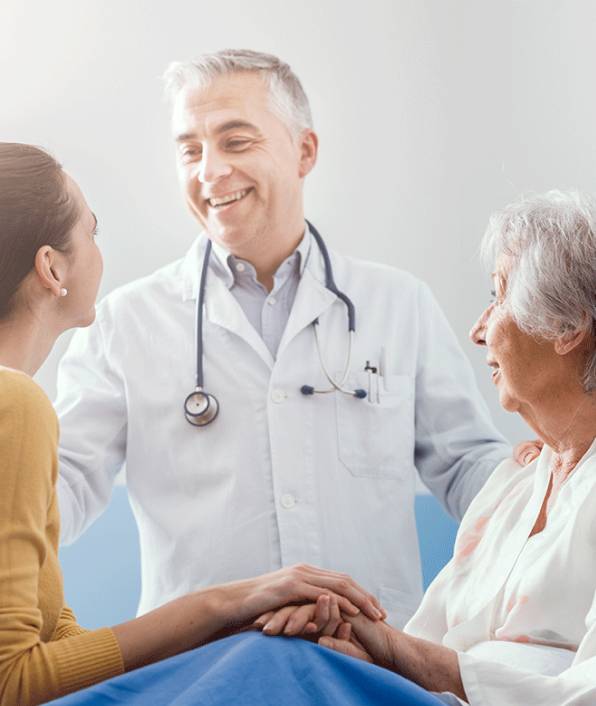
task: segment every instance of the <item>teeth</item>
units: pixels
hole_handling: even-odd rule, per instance
[[[216,198],[212,198],[208,199],[210,206],[215,207],[230,203],[241,199],[248,193],[248,189],[244,189],[222,197]]]

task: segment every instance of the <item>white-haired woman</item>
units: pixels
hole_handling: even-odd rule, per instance
[[[395,671],[433,692],[451,692],[474,706],[584,706],[596,704],[596,354],[596,202],[579,194],[554,191],[517,202],[491,218],[482,249],[493,267],[494,299],[471,330],[472,341],[487,348],[487,360],[503,408],[520,414],[546,443],[539,458],[524,469],[504,461],[471,505],[459,529],[453,559],[430,586],[420,608],[403,633],[358,617],[345,619],[352,625],[352,639],[322,638],[321,643],[350,655],[367,659]],[[444,695],[446,703],[459,703],[453,697]]]

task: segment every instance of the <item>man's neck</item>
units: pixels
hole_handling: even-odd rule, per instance
[[[276,247],[272,247],[270,239],[260,245],[257,249],[253,244],[245,251],[241,248],[233,252],[234,256],[249,262],[255,267],[257,279],[268,291],[272,290],[274,283],[274,276],[282,263],[295,251],[304,236],[305,228],[304,223],[301,228],[297,228],[293,236],[274,240]]]

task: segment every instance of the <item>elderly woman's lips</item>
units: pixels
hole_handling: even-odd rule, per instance
[[[487,362],[488,366],[492,368],[492,374],[491,376],[494,381],[497,376],[498,376],[500,369],[499,364],[492,360],[487,360]]]

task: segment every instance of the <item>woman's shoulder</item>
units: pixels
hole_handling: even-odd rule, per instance
[[[521,466],[512,458],[508,458],[500,462],[470,505],[463,518],[460,527],[459,534],[471,524],[475,524],[479,516],[490,516],[505,497],[510,497],[514,494],[521,493],[525,487],[530,492],[534,480],[537,464],[536,459],[526,466]]]
[[[9,413],[14,419],[14,414],[26,419],[33,417],[39,422],[50,419],[53,424],[56,418],[52,404],[43,389],[28,375],[21,371],[0,366],[0,414]]]

